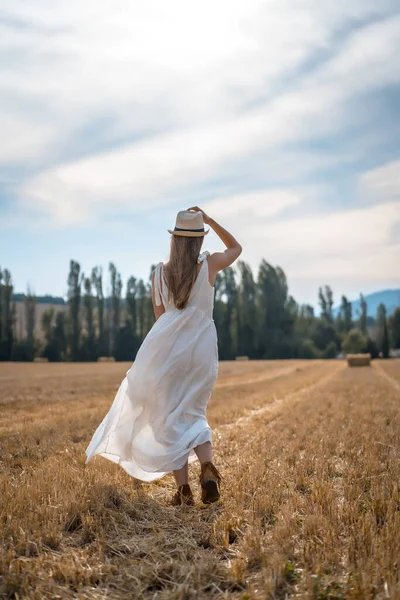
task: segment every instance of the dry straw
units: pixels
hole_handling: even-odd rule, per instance
[[[47,598],[98,600],[108,597],[113,600],[229,600],[293,597],[297,598],[399,598],[399,575],[396,567],[400,553],[400,462],[397,455],[400,444],[399,397],[400,361],[382,361],[378,369],[347,369],[343,361],[258,361],[221,363],[219,380],[207,411],[214,433],[215,462],[223,474],[222,503],[203,508],[199,501],[198,464],[190,465],[191,476],[197,504],[195,508],[168,506],[175,486],[171,476],[149,485],[136,482],[119,467],[101,458],[84,466],[84,450],[95,427],[108,408],[113,394],[129,363],[89,364],[48,364],[39,369],[34,364],[0,364],[0,443],[2,452],[0,474],[0,598],[35,600]]]
[[[347,357],[347,362],[349,367],[353,367],[370,366],[371,360],[371,355],[369,354],[348,354]]]

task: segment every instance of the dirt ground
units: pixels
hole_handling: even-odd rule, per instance
[[[171,475],[149,485],[130,478],[120,467],[98,456],[85,467],[84,450],[109,407],[130,363],[78,364],[0,364],[0,598],[41,600],[54,598],[186,600],[208,598],[259,599],[307,598],[321,600],[400,598],[400,360],[375,361],[371,367],[349,368],[343,361],[257,361],[220,363],[220,375],[207,412],[214,434],[215,463],[223,475],[221,502],[206,508],[199,501],[198,462],[189,467],[198,504],[193,508],[168,505],[175,486]]]

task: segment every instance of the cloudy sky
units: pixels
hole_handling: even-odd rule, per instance
[[[255,270],[262,257],[285,268],[291,292],[298,301],[316,303],[318,285],[329,283],[336,293],[351,296],[400,285],[400,10],[397,0],[230,0],[191,2],[176,0],[114,1],[0,0],[0,265],[11,270],[16,291],[25,291],[28,283],[37,294],[65,295],[69,260],[74,258],[88,274],[93,265],[114,262],[125,280],[130,274],[147,278],[150,264],[167,259],[169,239],[166,229],[174,225],[176,211],[197,203],[233,232],[244,246],[243,257]],[[206,249],[220,249],[218,239],[211,233],[206,239]]]

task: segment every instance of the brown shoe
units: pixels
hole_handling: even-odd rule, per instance
[[[215,502],[219,500],[220,495],[219,486],[220,488],[221,475],[213,464],[212,462],[208,461],[201,464],[200,482],[202,490],[202,502],[206,504],[210,504]]]
[[[190,487],[187,483],[183,485],[179,486],[177,491],[174,495],[171,502],[173,506],[185,505],[190,506],[194,506],[194,500],[192,492]]]

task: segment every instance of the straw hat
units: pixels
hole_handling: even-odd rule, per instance
[[[200,237],[208,234],[209,230],[205,231],[202,213],[198,212],[184,210],[178,212],[176,219],[176,223],[174,231],[168,230],[171,234],[180,236],[191,237]]]

